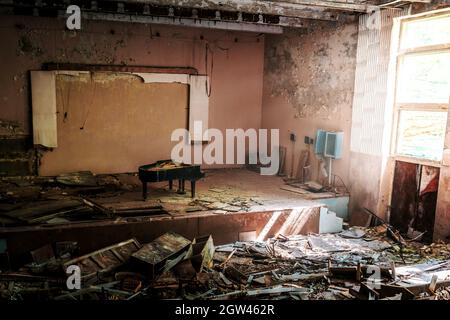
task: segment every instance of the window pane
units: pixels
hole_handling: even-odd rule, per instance
[[[439,161],[442,159],[444,144],[444,139],[446,130],[447,116],[447,112],[417,111],[401,110],[400,115],[397,148],[397,152],[398,154]]]
[[[404,30],[401,43],[401,48],[404,49],[432,45],[450,43],[450,16],[419,20],[405,22],[403,26]]]
[[[448,103],[450,91],[450,52],[441,52],[439,53],[415,54],[407,55],[403,57],[399,72],[397,96],[397,102],[404,103]]]

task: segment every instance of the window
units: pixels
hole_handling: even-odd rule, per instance
[[[447,52],[415,54],[405,55],[401,60],[400,70],[396,101],[402,103],[441,103],[446,104],[449,100],[450,76],[450,51]],[[444,72],[445,69],[449,72]]]
[[[397,72],[397,80],[395,96],[395,110],[397,122],[396,131],[395,155],[435,161],[441,161],[444,147],[444,141],[447,125],[448,104],[450,99],[450,13],[438,16],[402,21],[401,29],[400,42],[397,58],[398,67]]]
[[[445,43],[450,43],[450,36],[449,15],[444,15],[438,17],[423,19],[407,21],[404,22],[402,28],[401,45],[401,49],[406,49],[426,46],[437,45]]]
[[[442,133],[446,131],[447,116],[447,112],[429,111],[421,111],[401,110],[399,118],[399,132],[397,144],[397,152],[400,154],[420,158],[424,158],[438,161],[441,159],[444,145],[444,136]]]

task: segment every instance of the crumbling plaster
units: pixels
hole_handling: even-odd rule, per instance
[[[289,139],[289,132],[296,132],[298,139],[295,147],[294,174],[297,167],[299,155],[302,150],[307,148],[303,141],[304,136],[309,136],[315,139],[317,129],[323,129],[331,131],[344,131],[343,158],[334,162],[334,173],[338,175],[347,183],[349,174],[348,170],[350,158],[349,146],[351,111],[353,93],[357,38],[357,23],[339,24],[327,22],[317,22],[308,30],[297,29],[288,31],[281,35],[271,35],[266,37],[266,46],[263,99],[263,116],[262,127],[267,128],[279,128],[281,144],[287,147],[286,167],[288,174],[292,165],[291,143]],[[313,179],[317,179],[318,160],[313,155],[312,160],[313,169],[312,174]]]

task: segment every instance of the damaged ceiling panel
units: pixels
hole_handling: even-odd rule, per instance
[[[431,0],[389,1],[340,0],[330,1],[292,0],[273,0],[269,1],[255,0],[209,0],[205,1],[191,0],[111,0],[92,1],[58,0],[47,2],[36,1],[33,5],[29,1],[19,0],[0,0],[0,10],[15,14],[22,15],[65,17],[67,5],[78,5],[81,9],[83,19],[176,25],[207,28],[265,33],[282,33],[282,27],[293,27],[300,28],[307,27],[310,20],[354,21],[358,14],[370,12],[379,7],[401,6],[416,2],[427,3]]]

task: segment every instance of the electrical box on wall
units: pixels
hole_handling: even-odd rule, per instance
[[[326,157],[336,159],[340,159],[342,156],[343,132],[328,132],[324,130],[318,130],[316,136],[315,153],[320,154]]]
[[[341,132],[327,132],[325,138],[325,149],[324,156],[336,159],[340,159],[342,155],[342,151],[343,133]]]
[[[304,139],[304,143],[310,145],[308,144],[313,144],[314,140],[315,139],[310,138],[309,136],[305,136]]]
[[[326,131],[318,129],[316,136],[316,141],[314,149],[314,152],[317,154],[324,154],[325,145],[325,141]]]

